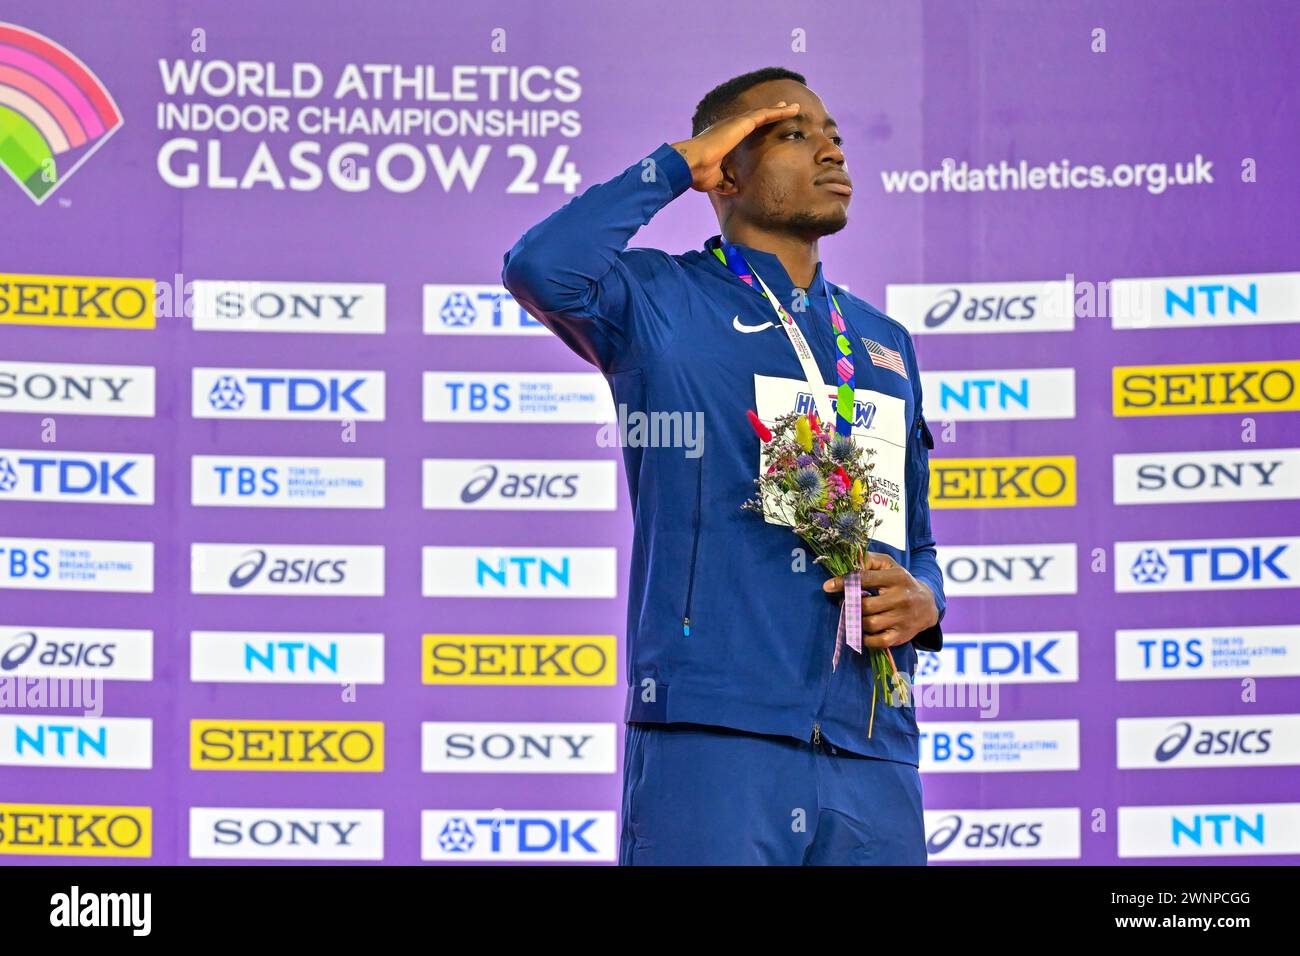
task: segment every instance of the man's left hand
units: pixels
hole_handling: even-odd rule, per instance
[[[933,593],[929,587],[913,578],[909,571],[887,555],[868,551],[866,567],[861,576],[863,590],[862,603],[863,643],[865,647],[886,648],[904,643],[938,623],[939,614]],[[835,577],[822,584],[826,593],[842,593],[844,588],[843,578]],[[868,588],[879,592],[874,597],[865,593]]]

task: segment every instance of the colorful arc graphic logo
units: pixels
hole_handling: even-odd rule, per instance
[[[12,24],[0,23],[0,163],[37,205],[43,202],[122,126],[123,118],[110,94],[90,70],[62,46],[34,32]]]

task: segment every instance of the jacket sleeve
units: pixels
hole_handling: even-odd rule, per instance
[[[666,142],[612,179],[592,187],[528,230],[505,255],[501,281],[516,300],[580,356],[607,374],[636,369],[668,343],[676,301],[681,300],[684,279],[677,261],[660,250],[626,247],[632,236],[669,202],[691,187],[690,165]]]
[[[923,414],[922,389],[919,370],[909,336],[908,341],[911,373],[914,377],[916,415],[908,439],[907,469],[905,479],[908,497],[907,523],[910,555],[910,572],[914,578],[928,586],[934,595],[939,615],[935,625],[917,634],[913,639],[915,646],[921,650],[940,651],[943,644],[941,624],[946,611],[943,577],[937,558],[928,499],[930,478],[929,467],[929,452],[934,446],[933,438]]]

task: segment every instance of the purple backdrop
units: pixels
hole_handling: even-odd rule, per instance
[[[108,682],[104,715],[152,720],[151,769],[73,769],[0,740],[0,803],[152,807],[152,863],[190,862],[190,807],[382,809],[384,863],[421,862],[421,810],[618,811],[617,773],[424,773],[420,722],[621,722],[625,593],[630,526],[621,462],[617,511],[485,511],[422,508],[421,459],[617,459],[595,441],[597,425],[428,422],[421,417],[422,372],[590,372],[549,336],[424,334],[423,285],[498,284],[503,253],[523,231],[569,198],[562,184],[511,192],[520,164],[506,149],[523,143],[537,155],[536,183],[561,144],[587,189],[688,130],[693,105],[714,83],[752,68],[782,64],[803,72],[840,123],[858,190],[848,229],[822,244],[827,275],[884,309],[891,286],[1202,276],[1252,277],[1300,270],[1297,97],[1300,32],[1291,3],[1095,3],[1085,10],[1026,2],[885,2],[833,15],[820,6],[756,2],[725,26],[687,5],[511,4],[341,3],[13,2],[4,18],[75,53],[110,93],[126,123],[38,206],[18,182],[4,182],[5,273],[59,276],[384,285],[384,335],[266,334],[196,330],[187,318],[160,317],[154,330],[0,323],[0,362],[139,365],[157,369],[154,417],[56,414],[57,442],[42,441],[44,411],[0,413],[0,449],[64,452],[136,452],[156,456],[154,505],[0,498],[0,537],[152,541],[153,593],[39,590],[12,579],[0,587],[0,636],[8,647],[22,628],[134,628],[154,631],[153,680]],[[1298,535],[1294,498],[1114,505],[1112,454],[1280,449],[1300,445],[1297,407],[1257,416],[1257,443],[1242,444],[1242,413],[1116,417],[1111,409],[1113,366],[1299,360],[1295,280],[1277,297],[1291,318],[1123,330],[1106,317],[1076,317],[1073,331],[976,335],[917,333],[922,370],[1074,368],[1074,417],[958,422],[933,457],[1075,456],[1075,506],[935,509],[940,548],[1073,542],[1079,555],[1076,594],[952,597],[945,633],[1078,632],[1078,681],[999,683],[1002,721],[1077,720],[1077,770],[954,772],[953,760],[922,765],[933,861],[957,856],[939,831],[971,826],[971,811],[1014,809],[1003,830],[1054,807],[1078,811],[1077,847],[1044,862],[1205,862],[1218,853],[1119,854],[1120,807],[1179,806],[1185,820],[1223,804],[1250,827],[1262,805],[1300,802],[1300,729],[1284,719],[1300,702],[1295,629],[1268,638],[1285,662],[1243,699],[1242,669],[1213,680],[1116,680],[1116,629],[1290,627],[1300,624],[1290,588],[1116,593],[1115,543]],[[434,65],[443,91],[455,65],[572,68],[576,98],[531,104],[483,95],[463,107],[573,110],[575,135],[216,133],[159,129],[158,103],[322,105],[346,64]],[[317,189],[215,188],[206,181],[208,140],[219,140],[225,173],[239,177],[262,140],[287,179],[293,142],[365,143],[373,154],[389,143],[492,149],[477,183],[443,188],[432,168],[417,189],[349,191],[327,176]],[[385,677],[341,702],[338,684],[191,682],[190,635],[192,630],[383,632]],[[387,376],[384,420],[357,422],[355,443],[341,443],[338,416],[304,422],[191,417],[192,368],[380,369]],[[196,507],[190,503],[192,455],[384,458],[387,502],[382,510]],[[618,597],[550,600],[423,597],[421,547],[617,547]],[[618,682],[601,686],[471,686],[422,683],[422,634],[619,635]],[[191,770],[191,719],[382,721],[386,761],[382,773]],[[383,597],[191,594],[191,542],[384,546]],[[1213,163],[1213,182],[1145,188],[890,192],[881,172],[1069,159],[1074,166],[1189,162],[1198,154]],[[1117,718],[1233,717],[1271,728],[1269,755],[1230,753],[1201,765],[1117,769]],[[307,100],[168,93],[159,61],[316,64],[326,91]],[[688,192],[634,240],[678,252],[699,245],[717,226],[703,197]],[[1295,807],[1270,815],[1261,841],[1229,823],[1231,862],[1300,863]],[[181,137],[198,139],[199,183],[187,189],[159,174],[159,156]],[[0,848],[14,864],[73,860],[24,852],[0,818]],[[922,721],[975,721],[973,711],[931,710]],[[937,438],[946,416],[927,387],[926,408]],[[1016,842],[983,861],[1031,859]],[[421,106],[387,96],[350,106]],[[1092,570],[1094,548],[1109,556],[1104,570]],[[543,76],[537,89],[567,89]]]

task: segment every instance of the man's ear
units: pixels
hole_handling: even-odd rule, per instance
[[[738,190],[734,177],[734,161],[730,153],[722,162],[719,167],[721,178],[719,184],[709,191],[720,196],[734,196]]]

